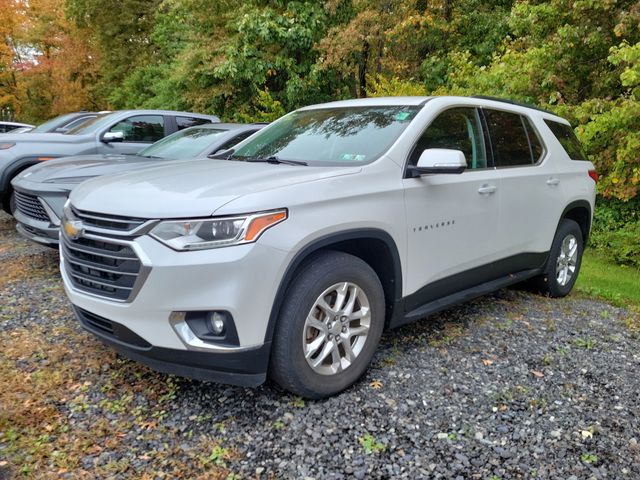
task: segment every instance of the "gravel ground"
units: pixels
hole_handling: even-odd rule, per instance
[[[26,243],[14,233],[11,218],[0,215],[0,360],[4,393],[0,397],[0,477],[101,478],[413,478],[494,479],[527,478],[580,479],[593,478],[640,479],[640,377],[640,338],[628,311],[579,295],[556,301],[516,290],[505,290],[446,311],[430,319],[385,334],[372,367],[360,382],[340,396],[312,403],[287,394],[270,384],[252,390],[167,377],[118,357],[78,327],[63,292],[57,268],[57,252]]]

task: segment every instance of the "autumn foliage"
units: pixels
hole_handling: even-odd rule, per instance
[[[185,109],[214,113],[228,120],[271,120],[298,106],[344,98],[385,95],[486,94],[507,97],[548,107],[570,119],[600,172],[599,194],[626,202],[637,197],[640,182],[640,5],[637,1],[573,0],[328,0],[324,2],[247,0],[35,0],[0,0],[0,108],[3,113],[27,121],[40,121],[63,112],[80,109],[153,108]]]

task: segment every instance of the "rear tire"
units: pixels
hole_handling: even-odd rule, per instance
[[[564,297],[571,291],[577,279],[580,269],[584,245],[581,228],[575,221],[568,219],[562,219],[557,229],[543,274],[531,280],[531,285],[541,293],[553,297]]]
[[[347,388],[359,379],[367,368],[376,349],[384,326],[385,314],[384,292],[379,279],[373,269],[359,258],[342,252],[326,251],[318,254],[300,268],[287,289],[274,334],[269,373],[271,378],[286,390],[306,398],[317,399],[333,395]]]

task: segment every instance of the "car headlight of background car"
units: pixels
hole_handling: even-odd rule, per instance
[[[215,248],[254,242],[258,239],[263,232],[285,220],[288,214],[286,209],[229,217],[222,217],[206,219],[192,219],[169,221],[162,221],[151,230],[150,235],[171,248],[180,251],[189,251]]]

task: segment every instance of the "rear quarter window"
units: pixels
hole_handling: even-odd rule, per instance
[[[587,160],[587,156],[572,128],[568,125],[545,119],[546,124],[572,160]]]

